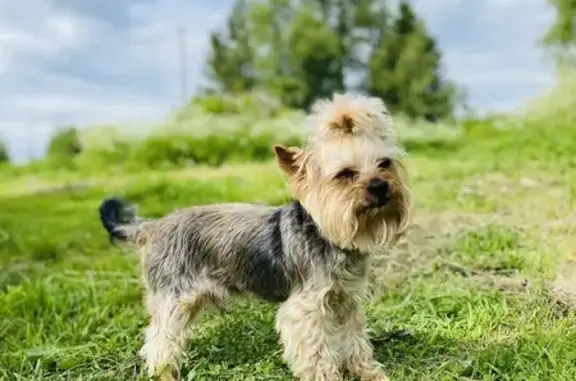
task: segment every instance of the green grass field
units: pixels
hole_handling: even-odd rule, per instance
[[[415,198],[415,213],[409,235],[393,252],[378,254],[373,271],[375,299],[365,304],[377,354],[393,381],[428,380],[551,380],[564,381],[576,379],[576,245],[576,134],[572,123],[533,123],[502,129],[487,123],[469,126],[462,134],[447,140],[426,139],[409,144],[407,165]],[[281,203],[289,199],[281,175],[272,162],[220,166],[216,168],[199,167],[117,174],[49,173],[14,175],[0,179],[0,380],[144,380],[137,353],[142,343],[142,331],[147,322],[142,305],[138,258],[110,246],[98,220],[97,208],[103,197],[116,193],[138,204],[140,213],[156,217],[175,208],[194,204],[230,201]],[[238,300],[227,315],[206,315],[190,333],[191,340],[183,370],[184,380],[290,380],[289,372],[282,362],[273,327],[275,307],[252,299]]]

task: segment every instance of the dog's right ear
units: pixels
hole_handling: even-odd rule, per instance
[[[286,175],[290,177],[294,175],[299,172],[302,168],[303,163],[303,159],[305,154],[301,149],[294,147],[286,147],[279,145],[275,145],[274,148],[275,154],[278,164],[280,168]]]

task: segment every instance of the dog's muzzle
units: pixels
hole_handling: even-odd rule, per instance
[[[370,181],[367,187],[367,191],[369,196],[370,203],[372,207],[379,207],[383,206],[387,204],[389,200],[390,188],[390,184],[387,180],[376,178]]]

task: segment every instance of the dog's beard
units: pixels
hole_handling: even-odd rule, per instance
[[[408,219],[410,194],[407,187],[403,187],[390,194],[387,198],[379,200],[360,200],[352,194],[344,194],[332,191],[328,187],[321,192],[313,191],[304,195],[302,203],[317,225],[322,235],[337,246],[342,248],[359,250],[365,252],[370,252],[395,243],[406,227]]]
[[[374,202],[359,208],[357,212],[358,228],[355,234],[354,244],[359,250],[372,251],[393,245],[404,233],[408,223],[409,213],[409,199],[405,194],[400,196],[387,199],[386,202]]]
[[[310,214],[317,225],[323,237],[337,246],[342,248],[351,249],[354,236],[358,228],[358,221],[356,217],[356,204],[349,202],[344,202],[336,197],[332,194],[321,194],[309,193],[303,203],[304,207]]]
[[[323,236],[338,247],[357,250],[368,253],[390,245],[394,242],[395,238],[402,226],[405,213],[400,212],[399,208],[391,201],[385,205],[358,208],[357,205],[340,203],[336,210],[331,210],[316,204],[312,208],[305,206],[318,226]]]

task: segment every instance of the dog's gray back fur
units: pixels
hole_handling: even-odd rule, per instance
[[[297,201],[276,208],[246,204],[224,204],[199,206],[183,209],[156,220],[147,222],[112,221],[106,217],[115,215],[109,209],[124,206],[116,198],[114,203],[105,200],[101,208],[101,216],[104,226],[112,236],[134,242],[139,234],[143,234],[146,248],[143,259],[145,279],[151,291],[178,295],[196,289],[198,284],[207,282],[224,287],[231,293],[250,293],[266,300],[278,302],[285,301],[295,288],[301,287],[312,271],[324,271],[342,259],[343,250],[337,248],[322,237],[311,217]],[[357,261],[364,257],[356,252],[344,256],[349,265],[348,271],[357,272],[360,277],[365,270],[365,266]]]

